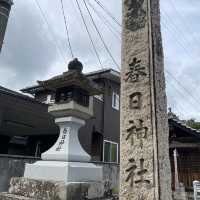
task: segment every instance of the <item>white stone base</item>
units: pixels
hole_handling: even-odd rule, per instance
[[[64,181],[66,185],[70,183],[77,182],[101,182],[103,176],[102,167],[96,165],[91,163],[72,162],[52,161],[39,161],[33,164],[26,164],[24,176],[26,178],[34,179],[38,180],[59,181]]]

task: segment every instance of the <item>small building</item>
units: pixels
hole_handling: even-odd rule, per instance
[[[58,128],[55,124],[52,116],[47,113],[48,105],[42,103],[32,98],[17,92],[7,89],[3,87],[0,87],[0,154],[23,155],[36,156],[36,157],[40,155],[40,152],[46,151],[51,145],[53,140],[57,140]],[[42,142],[44,145],[40,146]]]
[[[169,137],[170,157],[171,162],[172,178],[172,188],[175,189],[175,181],[176,176],[177,176],[179,183],[183,183],[187,192],[189,192],[193,191],[193,181],[196,180],[200,180],[200,131],[193,129],[189,127],[183,122],[176,117],[175,115],[170,115],[169,113],[169,123],[170,133]],[[176,158],[174,158],[174,153],[173,153],[176,148],[177,156],[177,164],[175,162]],[[175,172],[175,166],[177,165],[177,175]]]

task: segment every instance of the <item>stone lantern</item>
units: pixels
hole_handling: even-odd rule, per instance
[[[76,59],[75,59],[69,63],[68,68],[69,70],[61,75],[45,81],[40,82],[38,83],[47,89],[55,92],[55,103],[49,107],[49,113],[55,117],[55,122],[60,128],[60,134],[56,143],[47,151],[42,154],[42,161],[38,161],[33,164],[26,164],[24,177],[34,179],[42,179],[47,180],[62,181],[66,184],[73,182],[73,183],[88,182],[102,182],[102,168],[90,162],[91,158],[89,154],[85,152],[80,143],[78,137],[78,130],[85,125],[85,121],[93,116],[93,95],[99,94],[100,90],[97,86],[82,74],[83,65]]]

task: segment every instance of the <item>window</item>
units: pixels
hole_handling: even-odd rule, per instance
[[[103,99],[103,94],[99,94],[101,95],[94,95],[95,98],[101,101],[105,101]]]
[[[117,93],[113,92],[112,99],[112,107],[117,110],[119,110],[120,103],[119,102],[119,95]]]
[[[103,161],[106,162],[118,163],[118,143],[116,143],[109,141],[104,140],[104,150],[103,157]]]

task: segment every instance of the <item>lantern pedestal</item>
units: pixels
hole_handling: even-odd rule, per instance
[[[55,181],[61,181],[65,183],[67,185],[70,183],[82,183],[93,182],[97,182],[101,183],[102,179],[102,171],[101,167],[97,167],[97,166],[91,163],[75,162],[69,162],[49,161],[39,161],[34,164],[27,164],[24,176],[26,178],[38,180]]]
[[[89,163],[90,159],[90,155],[86,153],[82,147],[79,142],[78,135],[78,131],[81,126],[85,125],[85,120],[75,117],[70,117],[55,118],[56,125],[57,123],[60,128],[60,133],[59,137],[57,141],[53,146],[53,147],[46,152],[42,154],[42,161],[39,161],[33,164],[26,164],[24,176],[26,178],[34,179],[38,180],[61,181],[65,182],[66,185],[72,182],[102,182],[102,168],[95,165],[96,164]]]

